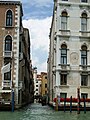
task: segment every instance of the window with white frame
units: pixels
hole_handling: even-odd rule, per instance
[[[67,64],[67,47],[64,43],[62,46],[61,44],[61,64]]]
[[[87,46],[85,45],[84,44],[81,48],[81,65],[87,65]]]
[[[63,11],[65,12],[62,12],[61,17],[61,30],[67,30],[67,12]]]
[[[81,86],[88,86],[88,75],[81,75]]]
[[[82,13],[81,20],[81,31],[87,31],[87,14],[86,13]]]
[[[12,26],[13,18],[12,11],[10,10],[9,9],[6,13],[6,26]]]
[[[67,74],[61,74],[61,78],[60,76],[61,80],[60,78],[61,82],[60,80],[60,85],[67,85]]]

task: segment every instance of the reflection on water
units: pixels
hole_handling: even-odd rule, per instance
[[[35,104],[29,105],[26,107],[22,109],[18,110],[16,110],[16,111],[12,113],[13,112],[0,112],[0,120],[90,120],[90,112],[86,112],[86,114],[84,114],[84,112],[79,113],[81,114],[76,114],[78,113],[74,111],[71,113],[68,111],[65,112],[65,113],[62,111],[57,111],[57,112],[53,110],[53,109],[48,106],[42,106],[42,105],[38,103],[33,103]]]

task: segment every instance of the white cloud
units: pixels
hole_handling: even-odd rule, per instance
[[[33,66],[36,66],[39,72],[42,71],[46,71],[47,67],[47,58],[45,58],[45,61],[41,63],[40,63],[39,59],[40,60],[39,56],[40,58],[39,54],[35,54],[33,53],[37,50],[40,50],[41,54],[43,52],[41,51],[46,51],[46,54],[48,54],[49,46],[49,37],[51,22],[52,17],[48,17],[44,19],[35,19],[23,20],[23,26],[29,29],[31,38],[30,40],[31,42],[31,47],[32,45],[31,49],[32,53],[31,52],[32,56],[32,60]]]

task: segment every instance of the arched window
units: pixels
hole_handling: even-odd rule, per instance
[[[12,26],[13,17],[11,9],[10,11],[9,9],[6,13],[6,26]]]
[[[67,12],[65,11],[63,11],[61,15],[61,30],[67,30]]]
[[[5,51],[12,51],[12,38],[9,34],[7,37],[6,35],[5,42]]]
[[[64,43],[62,46],[61,44],[61,64],[67,64],[67,47]]]
[[[81,48],[81,65],[87,65],[87,46],[85,45],[84,44]]]
[[[87,31],[87,14],[86,13],[82,13],[81,20],[81,31]]]

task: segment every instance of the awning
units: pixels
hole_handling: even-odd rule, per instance
[[[7,64],[1,68],[1,72],[2,74],[6,73],[10,71],[10,63]]]

